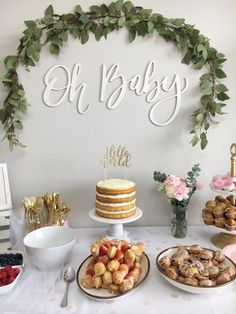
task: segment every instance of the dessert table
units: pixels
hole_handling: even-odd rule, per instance
[[[155,259],[158,253],[166,248],[173,246],[198,244],[203,247],[218,249],[210,242],[210,238],[214,235],[215,230],[206,226],[195,226],[189,227],[187,237],[180,239],[174,238],[170,233],[170,227],[125,227],[130,235],[130,240],[136,242],[141,241],[145,243],[145,251],[149,257],[150,261],[150,272],[148,276],[141,286],[127,295],[112,301],[99,301],[90,299],[81,292],[78,287],[76,281],[71,284],[69,290],[68,308],[61,308],[60,303],[63,297],[65,286],[62,277],[63,269],[59,271],[39,271],[32,266],[25,254],[25,271],[13,291],[9,294],[4,296],[0,296],[0,310],[1,314],[21,314],[26,313],[33,314],[51,314],[80,313],[85,314],[89,313],[106,314],[146,313],[165,314],[179,313],[184,314],[198,314],[201,312],[205,314],[236,314],[236,284],[231,285],[218,294],[210,295],[196,295],[185,292],[176,288],[165,281],[157,271]],[[78,228],[78,239],[73,251],[70,261],[67,266],[71,265],[77,270],[84,259],[89,255],[90,245],[106,233],[106,228]]]

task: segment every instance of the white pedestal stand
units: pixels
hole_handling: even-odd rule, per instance
[[[102,223],[109,224],[109,228],[107,231],[107,235],[105,236],[112,238],[121,238],[127,240],[129,240],[129,236],[127,231],[124,230],[123,225],[132,222],[136,221],[141,218],[143,213],[141,209],[136,207],[136,211],[135,215],[127,218],[119,219],[114,219],[104,218],[96,215],[95,213],[95,209],[94,208],[89,211],[89,217],[93,220]]]

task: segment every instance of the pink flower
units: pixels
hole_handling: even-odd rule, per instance
[[[174,189],[174,198],[175,198],[180,201],[184,200],[182,199],[187,199],[189,198],[189,194],[190,190],[189,189],[185,184],[186,183],[181,182],[180,185],[176,186]]]
[[[179,177],[178,177],[174,175],[169,175],[165,181],[165,183],[164,181],[165,185],[170,186],[178,186],[180,183],[181,182]]]
[[[199,190],[203,188],[203,184],[199,182],[197,182],[196,185],[196,189]]]
[[[212,182],[212,184],[213,188],[217,189],[221,189],[224,185],[225,184],[225,180],[223,180],[220,178],[216,179]]]

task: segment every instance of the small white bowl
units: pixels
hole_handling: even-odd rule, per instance
[[[18,281],[23,271],[22,266],[18,265],[16,266],[12,266],[12,268],[19,268],[20,270],[19,274],[17,276],[14,281],[10,284],[3,286],[0,287],[0,295],[5,295],[7,294],[14,288]]]
[[[38,229],[31,232],[24,237],[24,243],[26,251],[32,262],[37,268],[45,270],[58,269],[63,267],[68,261],[72,251],[76,238],[76,231],[68,227],[60,226],[50,226]]]

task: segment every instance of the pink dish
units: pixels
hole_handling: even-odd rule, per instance
[[[223,248],[222,253],[223,251],[223,254],[230,258],[232,260],[233,260],[234,263],[236,263],[236,244],[233,244],[229,245]]]

